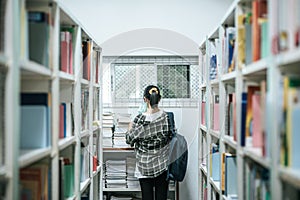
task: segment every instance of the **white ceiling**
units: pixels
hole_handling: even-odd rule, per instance
[[[163,49],[181,54],[197,54],[197,47],[202,42],[206,35],[212,31],[218,24],[233,0],[150,0],[152,1],[141,0],[61,0],[61,3],[65,5],[78,19],[100,44],[106,54],[122,54],[143,48]],[[168,47],[169,43],[173,45]]]

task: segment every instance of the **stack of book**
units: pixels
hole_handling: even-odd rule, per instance
[[[137,160],[133,157],[127,157],[126,159],[126,163],[127,179],[127,184],[128,188],[139,188],[140,184],[139,186],[139,181],[137,177],[135,177],[136,161]]]
[[[118,148],[128,148],[129,146],[130,145],[126,144],[126,138],[125,140],[126,133],[128,130],[129,124],[131,120],[130,119],[130,114],[124,113],[119,113],[117,114],[116,115],[116,126],[113,135],[113,147]]]
[[[103,113],[102,118],[102,135],[103,147],[112,147],[113,145],[112,141],[113,137],[114,119],[114,114],[110,112],[105,112],[107,113]]]
[[[107,188],[127,188],[127,184],[126,177],[127,177],[126,170],[126,160],[107,160],[105,163],[105,174],[104,179],[106,189]]]

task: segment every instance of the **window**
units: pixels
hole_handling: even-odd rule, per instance
[[[191,64],[182,58],[176,60],[176,62],[169,57],[157,58],[146,57],[142,58],[123,57],[122,59],[119,58],[113,61],[108,65],[110,70],[104,70],[104,76],[110,74],[111,78],[105,78],[102,80],[110,80],[110,86],[104,83],[104,88],[111,88],[111,97],[107,97],[106,99],[111,99],[113,102],[103,102],[106,103],[111,103],[115,104],[122,103],[134,103],[134,105],[138,105],[140,103],[143,96],[144,88],[148,85],[153,84],[158,86],[162,92],[163,101],[174,101],[179,102],[179,100],[189,101],[193,100],[194,101],[198,99],[199,95],[199,67],[195,61],[199,60],[196,56]],[[192,73],[194,77],[190,77]]]

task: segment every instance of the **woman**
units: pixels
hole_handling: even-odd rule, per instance
[[[158,107],[158,104],[161,98],[160,90],[157,86],[149,85],[144,89],[144,101],[147,105],[147,111],[136,116],[129,130],[126,135],[126,142],[135,148],[137,164],[137,176],[138,176],[142,192],[142,200],[153,200],[155,195],[155,200],[166,200],[168,195],[168,187],[167,172],[168,162],[169,144],[172,134],[167,113]]]

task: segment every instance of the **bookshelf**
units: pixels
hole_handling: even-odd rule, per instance
[[[299,175],[300,163],[296,154],[299,146],[294,141],[300,138],[297,123],[300,119],[299,110],[300,84],[300,63],[299,30],[300,0],[284,2],[279,0],[235,0],[214,30],[208,34],[199,47],[199,62],[203,76],[200,86],[201,90],[199,110],[200,114],[199,131],[199,189],[199,199],[255,199],[258,194],[260,199],[300,199]],[[220,102],[214,102],[217,94]],[[219,114],[219,118],[216,118],[216,110]],[[217,181],[213,178],[217,174]],[[219,126],[219,130],[214,129]]]
[[[1,106],[0,129],[0,199],[19,199],[29,197],[39,199],[43,198],[52,199],[79,199],[84,196],[90,199],[99,199],[101,190],[99,184],[101,173],[101,164],[97,161],[101,159],[101,153],[100,139],[101,127],[99,123],[101,119],[101,81],[100,77],[101,53],[101,48],[95,39],[60,1],[34,1],[30,0],[12,1],[5,0],[1,2],[0,15],[0,102]]]

